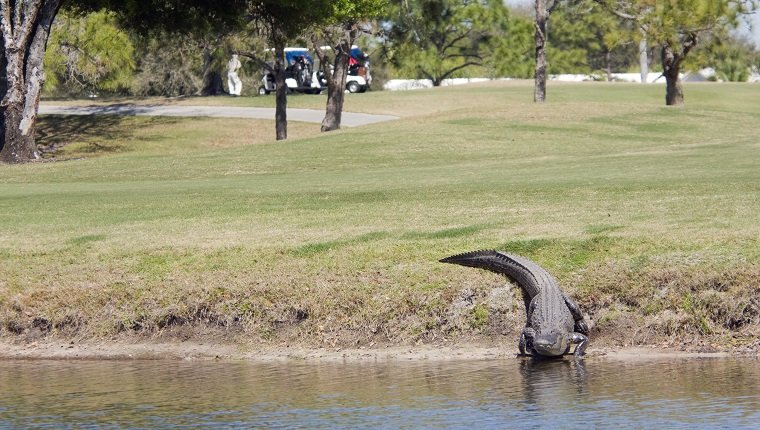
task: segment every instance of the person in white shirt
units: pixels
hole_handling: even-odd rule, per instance
[[[238,76],[237,72],[242,66],[237,54],[233,54],[231,58],[228,63],[228,80],[229,94],[231,95],[240,96],[242,89],[242,82]]]

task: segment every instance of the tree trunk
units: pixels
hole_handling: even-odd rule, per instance
[[[7,85],[6,72],[7,62],[5,56],[4,44],[2,35],[0,35],[0,151],[2,151],[5,141],[5,122],[4,117],[5,109],[2,105],[2,102],[5,98],[7,90]]]
[[[610,50],[606,48],[605,59],[606,82],[611,82],[612,80],[612,55]]]
[[[206,96],[217,96],[223,94],[223,86],[221,74],[217,71],[213,69],[213,61],[214,59],[212,50],[208,43],[203,43],[203,86],[201,90],[201,95]]]
[[[666,79],[666,105],[671,106],[678,106],[684,104],[684,97],[683,90],[680,78],[680,64],[683,59],[683,57],[674,52],[672,48],[668,45],[663,45],[661,57],[663,66],[663,74]]]
[[[546,25],[548,20],[549,14],[547,9],[546,0],[535,0],[535,69],[534,92],[534,102],[545,102],[546,93],[547,65],[546,58]]]
[[[31,0],[26,2],[23,16],[15,16],[20,9],[11,9],[8,0],[0,0],[4,8],[8,7],[8,13],[0,15],[0,29],[2,33],[3,60],[5,80],[2,86],[0,109],[3,124],[0,128],[0,162],[17,163],[39,159],[35,141],[35,127],[40,93],[44,80],[43,59],[52,23],[61,5],[61,0]]]
[[[639,57],[640,71],[641,83],[645,84],[648,83],[648,68],[649,64],[648,57],[648,46],[646,37],[642,37],[639,43]]]
[[[349,64],[350,52],[352,41],[346,39],[351,36],[347,36],[341,39],[339,45],[335,47],[336,53],[332,73],[324,67],[322,68],[327,78],[328,94],[326,106],[326,114],[321,125],[321,131],[325,132],[340,129],[345,95],[345,90]]]
[[[201,92],[202,96],[218,96],[224,94],[222,75],[217,71],[212,70],[207,73],[204,77],[203,88]]]
[[[285,43],[278,40],[275,44],[275,56],[274,71],[276,86],[276,108],[275,112],[276,132],[276,140],[287,140],[287,94],[288,88],[285,79],[285,52],[284,54]]]

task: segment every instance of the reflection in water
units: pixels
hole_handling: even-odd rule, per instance
[[[567,409],[579,399],[581,399],[585,391],[585,369],[583,361],[567,360],[525,360],[520,363],[520,373],[522,377],[523,401],[528,409],[536,411],[545,411],[549,413],[563,409]]]
[[[752,360],[698,360],[627,362],[557,360],[543,361],[508,359],[495,361],[333,364],[143,361],[123,362],[0,361],[0,428],[449,428],[572,428],[581,426],[603,428],[752,428],[760,419],[760,364]]]

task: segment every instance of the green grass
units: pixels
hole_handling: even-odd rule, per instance
[[[436,263],[440,257],[477,248],[495,248],[526,255],[548,268],[600,323],[601,335],[626,333],[619,312],[646,317],[652,333],[685,330],[712,337],[758,325],[758,305],[750,300],[758,291],[760,220],[760,86],[745,84],[686,84],[686,107],[664,107],[664,87],[620,84],[550,84],[547,104],[533,105],[531,87],[523,81],[426,90],[348,95],[345,110],[398,115],[397,121],[319,135],[318,125],[291,123],[291,140],[273,142],[273,124],[267,121],[165,118],[41,118],[43,144],[72,142],[56,153],[64,161],[0,167],[0,333],[28,333],[35,318],[50,322],[48,331],[98,337],[121,332],[158,332],[174,325],[225,327],[265,340],[296,339],[312,344],[347,343],[369,336],[395,343],[445,336],[487,333],[501,314],[488,308],[488,291],[502,282],[494,275]],[[266,105],[272,97],[185,99],[176,103]],[[451,318],[451,306],[462,289],[475,291],[470,318]],[[288,106],[323,108],[324,96],[293,96]],[[519,326],[520,312],[511,312],[506,325]],[[668,309],[682,319],[664,321]],[[714,287],[723,278],[728,287]]]

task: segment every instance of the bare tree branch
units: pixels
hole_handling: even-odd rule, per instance
[[[233,53],[244,57],[252,60],[257,63],[270,73],[274,73],[274,69],[273,66],[256,54],[250,51],[246,51],[234,50]]]

